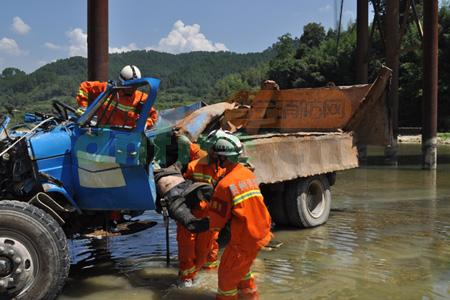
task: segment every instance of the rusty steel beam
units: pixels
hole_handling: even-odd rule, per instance
[[[436,169],[437,165],[437,149],[436,145],[437,129],[437,113],[438,91],[438,0],[426,0],[423,5],[424,23],[423,30],[423,110],[422,143],[423,165],[423,169]]]
[[[356,59],[356,84],[364,84],[368,82],[368,67],[369,45],[369,37],[368,14],[368,0],[357,0],[357,34]],[[358,139],[357,147],[358,153],[358,157],[361,163],[365,162],[367,159],[367,146]]]
[[[392,119],[393,139],[391,147],[386,148],[385,154],[386,162],[391,164],[396,165],[398,160],[397,155],[398,144],[397,146],[398,131],[398,118],[399,96],[398,90],[399,84],[399,59],[400,37],[399,10],[399,0],[386,0],[385,25],[386,49],[385,47],[386,55],[386,61],[387,65],[392,71],[391,89],[388,97],[388,101],[391,112]]]
[[[368,57],[369,37],[368,14],[368,0],[357,0],[357,36],[356,59],[356,83],[361,84],[368,82]]]
[[[95,81],[93,80],[104,81],[108,81],[108,62],[109,64],[108,49],[109,45],[108,40],[108,0],[87,0],[88,30],[88,35],[87,39],[88,47],[88,80]]]

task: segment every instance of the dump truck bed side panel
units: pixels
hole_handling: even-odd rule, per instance
[[[249,158],[249,163],[255,167],[255,173],[260,183],[266,184],[290,180],[300,177],[305,177],[354,168],[358,166],[358,162],[356,145],[353,144],[353,138],[350,134],[344,133],[328,133],[316,134],[298,133],[296,134],[289,134],[249,136],[241,138],[244,142],[244,155]]]

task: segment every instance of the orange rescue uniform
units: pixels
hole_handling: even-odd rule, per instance
[[[218,232],[230,220],[231,238],[222,256],[218,272],[218,288],[216,299],[237,299],[239,292],[245,296],[254,299],[258,297],[254,280],[250,268],[260,249],[269,243],[271,236],[270,228],[271,220],[269,213],[265,205],[264,200],[257,183],[255,175],[251,171],[240,164],[236,164],[216,186],[210,205],[210,230]]]
[[[190,159],[191,161],[199,159],[204,157],[207,156],[207,152],[201,149],[199,145],[195,143],[191,143],[190,146],[189,153],[190,151]]]
[[[120,91],[118,92],[120,97],[114,96],[113,102],[109,105],[105,102],[104,107],[108,108],[101,121],[101,125],[105,125],[120,126],[126,126],[135,127],[136,122],[139,117],[140,110],[147,99],[147,94],[137,90],[131,95],[127,95]],[[106,90],[107,86],[107,82],[93,81],[85,81],[80,84],[79,91],[77,95],[77,101],[79,106],[85,108],[93,102],[100,94]],[[151,128],[156,122],[158,118],[157,111],[152,107],[147,123],[146,127]],[[103,111],[98,114],[99,119],[103,115]]]
[[[218,246],[217,241],[218,233],[209,231],[196,234],[189,231],[182,225],[177,224],[177,237],[179,258],[180,280],[193,279],[199,269],[203,268],[210,269],[217,267]],[[209,164],[209,159],[206,155],[201,158],[193,161],[188,164],[187,169],[184,175],[185,179],[190,179],[196,182],[204,182],[214,185],[224,170],[215,168],[214,164]],[[200,201],[197,207],[192,210],[193,215],[198,218],[203,218],[207,217],[209,213],[208,206],[208,202],[204,201]],[[195,151],[191,151],[191,154],[199,153]],[[205,155],[207,154],[203,151]]]

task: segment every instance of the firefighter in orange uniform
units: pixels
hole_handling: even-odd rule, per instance
[[[218,137],[214,145],[210,151],[221,167],[225,169],[223,177],[217,184],[209,206],[210,230],[218,232],[230,221],[231,238],[222,255],[218,273],[218,290],[215,298],[221,300],[230,299],[237,299],[239,294],[248,299],[258,299],[257,289],[250,268],[260,249],[269,243],[271,236],[270,228],[271,220],[269,213],[266,207],[255,176],[249,169],[237,162],[242,150],[242,145],[238,138],[228,133],[226,136]]]
[[[101,125],[123,126],[134,127],[139,116],[140,110],[147,99],[147,94],[135,89],[125,89],[118,92],[113,99],[113,104],[107,106],[107,111],[101,119],[102,111],[99,116]],[[106,90],[108,83],[106,82],[94,81],[85,81],[80,84],[80,88],[77,97],[77,102],[80,107],[79,111],[80,113],[97,98],[100,94]],[[119,78],[122,82],[124,81],[141,78],[141,72],[135,65],[126,65],[120,72]],[[147,129],[152,127],[157,122],[158,116],[156,109],[152,108],[146,125]]]
[[[178,242],[180,286],[185,287],[191,287],[197,272],[201,269],[213,269],[217,268],[217,257],[219,248],[217,243],[218,233],[209,231],[200,233],[192,233],[180,224],[177,224],[177,242]],[[197,144],[185,141],[186,137],[180,136],[178,139],[179,143],[189,144],[190,159],[194,159],[188,165],[184,177],[195,182],[201,182],[208,183],[214,186],[221,175],[222,169],[210,163],[209,157],[205,151],[201,150]],[[200,201],[196,208],[192,209],[192,214],[196,217],[201,219],[207,217],[208,213],[208,203],[205,201]]]

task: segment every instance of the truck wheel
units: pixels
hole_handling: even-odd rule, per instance
[[[52,217],[39,208],[24,202],[2,200],[0,204],[0,298],[5,297],[19,299],[54,299],[60,292],[68,275],[70,264],[66,237],[61,227]]]
[[[261,187],[261,191],[263,195],[268,209],[270,214],[273,221],[276,225],[288,225],[289,221],[285,206],[284,195],[284,184],[282,183],[275,184],[265,185]]]
[[[313,176],[315,177],[302,178],[289,182],[287,186],[285,196],[286,206],[290,224],[297,227],[312,227],[320,225],[327,222],[331,206],[331,196],[329,183],[326,176]]]

